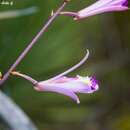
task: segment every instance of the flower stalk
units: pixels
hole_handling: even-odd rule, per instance
[[[64,0],[64,2],[62,4],[57,10],[49,19],[46,23],[37,34],[28,45],[16,60],[4,75],[0,81],[0,85],[1,85],[7,80],[10,75],[11,72],[14,71],[19,64],[24,58],[27,54],[37,42],[39,38],[43,35],[50,25],[60,13],[64,8],[69,1],[70,0]]]

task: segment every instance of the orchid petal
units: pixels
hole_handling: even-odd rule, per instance
[[[38,84],[36,84],[35,89],[39,91],[43,91],[44,93],[44,91],[53,92],[59,93],[70,97],[79,103],[79,100],[76,94],[74,93],[92,93],[98,90],[99,87],[96,81],[96,80],[91,77],[83,77],[79,76],[72,78],[72,77],[70,78],[65,76],[54,80],[50,80],[38,82]]]
[[[65,12],[61,12],[61,15],[65,15],[74,17],[74,20],[78,20],[91,16],[107,12],[120,11],[124,11],[129,9],[128,6],[128,0],[98,0],[98,1],[91,5],[77,12],[67,12],[69,11]]]
[[[99,14],[106,12],[119,11],[129,10],[127,9],[129,8],[125,5],[123,4],[129,1],[125,0],[100,0],[90,6],[86,8],[79,11],[77,17],[78,15],[78,19],[80,19],[91,16]]]
[[[35,88],[36,90],[50,92],[54,92],[68,96],[74,100],[78,103],[80,103],[78,96],[72,91],[66,88],[62,88],[62,87],[47,85],[49,86],[46,85],[45,87],[44,84],[39,83]]]
[[[97,10],[92,11],[88,13],[84,13],[86,12],[82,13],[80,12],[78,13],[79,19],[84,18],[95,15],[107,12],[120,11],[128,10],[128,7],[122,6],[105,6],[107,7],[97,9]]]

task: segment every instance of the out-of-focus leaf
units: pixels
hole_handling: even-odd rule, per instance
[[[32,14],[37,12],[38,10],[38,8],[36,7],[31,7],[29,8],[24,9],[12,10],[8,11],[0,12],[0,21],[1,19],[5,19],[12,18],[19,17]]]

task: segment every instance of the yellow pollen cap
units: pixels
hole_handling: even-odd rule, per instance
[[[88,85],[91,85],[91,80],[88,78],[87,78],[83,80],[84,83]]]

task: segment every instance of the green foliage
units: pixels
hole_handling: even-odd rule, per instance
[[[79,95],[81,98],[81,104],[77,105],[68,98],[60,95],[49,93],[37,93],[28,82],[18,78],[12,77],[7,81],[4,88],[6,93],[8,93],[15,101],[30,117],[39,128],[39,130],[49,129],[47,130],[56,129],[77,129],[102,130],[100,129],[122,130],[126,130],[130,128],[129,124],[130,116],[129,110],[130,106],[129,100],[130,96],[129,77],[130,79],[129,59],[130,41],[129,37],[130,25],[129,19],[130,15],[129,10],[128,12],[114,13],[108,13],[92,17],[80,22],[74,22],[71,18],[62,16],[57,18],[53,24],[49,28],[44,36],[40,38],[37,43],[23,61],[17,68],[17,70],[30,75],[39,81],[44,80],[57,74],[65,70],[79,61],[84,55],[87,47],[90,51],[90,56],[86,64],[70,75],[78,74],[83,75],[96,75],[100,85],[100,90],[94,94],[90,95]],[[13,6],[1,6],[1,11],[6,11],[16,9],[28,8],[33,6],[37,6],[39,10],[38,12],[31,15],[19,17],[17,18],[7,19],[0,21],[0,49],[0,68],[2,72],[6,72],[9,67],[32,39],[48,18],[52,9],[56,9],[63,0],[51,0],[47,1],[41,0],[23,0],[21,1],[17,0]],[[74,0],[66,8],[66,10],[76,10],[86,6],[93,1]]]

